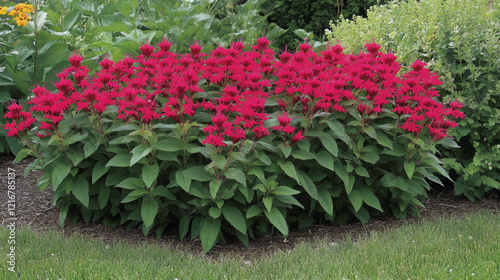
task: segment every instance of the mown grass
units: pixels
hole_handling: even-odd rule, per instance
[[[129,245],[122,243],[115,245],[107,245],[101,241],[78,235],[67,238],[56,232],[35,233],[28,229],[19,229],[16,233],[16,273],[7,271],[8,263],[3,261],[0,272],[0,279],[265,279],[481,279],[500,279],[500,216],[487,213],[471,215],[461,219],[455,218],[444,219],[439,218],[416,225],[409,225],[384,233],[375,232],[354,241],[335,243],[325,239],[319,239],[299,245],[293,252],[285,253],[281,252],[248,261],[243,259],[224,257],[215,260],[169,247],[165,248],[152,245]],[[5,228],[0,228],[0,249],[6,261],[9,231]]]

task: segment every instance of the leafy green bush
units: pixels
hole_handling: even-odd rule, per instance
[[[433,87],[442,83],[418,60],[406,74],[397,77],[400,67],[394,55],[381,53],[377,44],[366,44],[368,53],[347,56],[339,44],[317,55],[308,44],[302,44],[298,53],[283,52],[278,60],[267,39],[261,37],[253,47],[237,41],[228,48],[220,47],[205,55],[198,44],[191,45],[189,53],[180,55],[170,52],[172,43],[164,39],[156,49],[147,43],[140,47],[141,54],[134,58],[128,57],[116,62],[106,59],[100,62],[101,70],[90,76],[91,69],[81,64],[84,58],[76,54],[69,58],[71,66],[58,74],[57,91],[53,92],[39,86],[33,89],[30,112],[23,111],[18,104],[12,103],[5,117],[13,120],[5,125],[9,136],[20,137],[28,147],[19,152],[16,161],[30,155],[37,157],[25,172],[35,169],[44,170],[37,184],[42,190],[51,184],[54,189],[53,204],[60,208],[60,222],[81,217],[87,222],[99,220],[110,226],[125,224],[129,227],[141,226],[145,234],[154,229],[158,235],[171,225],[178,225],[180,236],[200,237],[205,251],[224,239],[224,234],[234,235],[247,245],[249,238],[273,233],[275,228],[286,237],[290,225],[302,230],[314,223],[343,224],[354,217],[366,223],[370,216],[390,212],[399,218],[417,214],[429,187],[427,180],[441,182],[434,174],[447,175],[436,155],[438,145],[453,146],[457,144],[445,135],[448,128],[455,125],[454,118],[463,118],[459,102],[442,104],[433,99],[439,94]]]
[[[366,16],[366,12],[368,8],[374,5],[379,5],[387,2],[387,0],[313,0],[309,1],[293,0],[278,1],[282,4],[273,10],[275,11],[269,17],[269,22],[275,23],[288,31],[278,38],[275,43],[280,49],[284,49],[286,45],[290,49],[296,49],[301,41],[306,37],[310,40],[315,40],[320,42],[324,42],[325,29],[329,28],[329,23],[333,17],[338,18],[342,15],[345,18],[350,18],[356,15],[361,16]],[[267,2],[272,3],[276,5],[277,1],[268,0]]]
[[[459,142],[461,148],[450,151],[443,151],[447,169],[456,172],[454,186],[456,195],[464,195],[471,200],[483,197],[486,192],[496,196],[500,187],[500,98],[499,92],[500,62],[499,36],[500,22],[500,1],[478,0],[410,0],[406,1],[394,1],[384,6],[374,7],[368,11],[368,18],[343,19],[327,33],[328,39],[333,43],[341,42],[347,50],[355,52],[360,51],[365,43],[375,39],[384,49],[394,52],[402,64],[407,66],[416,59],[428,62],[430,69],[439,73],[444,83],[439,89],[444,100],[457,99],[465,102],[464,111],[468,118],[460,122],[460,127],[451,132]]]

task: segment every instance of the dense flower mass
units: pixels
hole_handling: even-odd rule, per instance
[[[91,71],[81,64],[83,58],[76,53],[69,58],[70,67],[58,74],[57,91],[51,92],[40,85],[32,89],[34,96],[30,101],[30,113],[20,111],[20,106],[14,103],[9,106],[5,117],[13,120],[5,126],[10,136],[19,136],[36,126],[35,132],[40,136],[51,134],[69,111],[99,117],[111,106],[117,108],[115,117],[125,123],[136,122],[143,127],[151,128],[153,122],[169,122],[184,125],[192,122],[196,114],[208,114],[210,121],[201,127],[206,136],[202,144],[223,147],[240,143],[247,139],[256,141],[275,132],[287,143],[293,145],[305,137],[309,123],[299,130],[292,121],[299,115],[307,120],[319,115],[359,113],[363,122],[368,122],[386,113],[396,114],[398,129],[418,135],[426,128],[435,141],[447,137],[447,129],[456,126],[455,118],[464,118],[464,114],[459,111],[462,105],[456,101],[445,104],[438,102],[435,86],[441,84],[438,76],[425,68],[426,64],[420,60],[411,65],[412,70],[401,76],[397,75],[401,67],[393,54],[379,53],[380,46],[374,43],[366,45],[367,52],[356,55],[344,54],[341,45],[332,46],[319,53],[313,51],[307,43],[302,44],[299,51],[292,53],[284,50],[278,57],[270,47],[265,37],[258,39],[257,45],[247,48],[239,41],[226,48],[220,47],[205,55],[198,43],[192,45],[188,54],[175,54],[170,51],[171,42],[164,40],[155,48],[147,42],[140,47],[141,54],[134,58],[128,57],[116,62],[106,59],[99,62],[102,69],[92,76],[87,75]],[[275,119],[279,125],[271,126],[264,125],[268,119]]]

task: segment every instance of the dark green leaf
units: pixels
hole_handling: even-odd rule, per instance
[[[287,163],[283,163],[279,162],[279,165],[281,168],[285,173],[287,175],[295,180],[300,184],[300,181],[294,166],[290,161],[285,162]]]
[[[363,200],[362,197],[361,193],[356,189],[353,190],[352,189],[348,196],[349,200],[354,208],[356,213],[357,212],[358,212],[362,205]]]
[[[141,176],[144,182],[148,188],[150,188],[155,180],[158,178],[159,172],[159,167],[157,163],[153,164],[155,165],[151,165],[147,164],[143,166]]]
[[[110,159],[106,165],[106,167],[129,167],[132,156],[131,154],[117,154],[111,160]]]
[[[130,160],[130,166],[133,166],[138,161],[150,153],[153,148],[144,144],[137,146],[131,151],[132,155],[131,159]]]
[[[244,173],[241,169],[235,168],[228,168],[224,173],[225,177],[235,180],[245,186],[246,186],[246,177]]]
[[[277,208],[273,207],[270,211],[264,211],[264,213],[270,222],[286,237],[289,233],[288,226],[285,219],[282,214]]]
[[[227,205],[222,206],[222,211],[225,218],[233,227],[242,233],[245,234],[247,231],[246,219],[245,218],[239,209],[235,207]]]
[[[318,191],[318,201],[322,207],[329,215],[333,216],[333,200],[331,195],[329,191],[325,189],[320,188]]]
[[[318,163],[324,167],[332,171],[334,171],[334,160],[333,156],[329,152],[322,150],[316,155],[316,157],[315,158]]]
[[[316,186],[312,180],[311,180],[307,174],[300,170],[299,170],[298,174],[300,182],[300,184],[312,198],[317,200],[318,198],[318,194]]]
[[[159,208],[157,200],[152,200],[148,198],[145,197],[142,202],[141,209],[141,216],[145,226],[148,228],[152,226],[155,218],[158,212],[158,208]]]
[[[409,179],[411,180],[415,170],[416,164],[415,166],[415,162],[411,161],[411,162],[404,161],[404,169],[406,173],[407,174]]]
[[[78,176],[77,179],[76,186],[73,187],[72,192],[75,197],[86,207],[90,206],[89,205],[89,185],[87,180],[82,176]]]
[[[201,223],[200,236],[201,241],[204,252],[206,254],[216,243],[220,230],[221,223],[219,219],[213,220],[212,218],[206,217],[205,217]]]
[[[104,162],[100,161],[99,161],[97,162],[96,162],[92,170],[92,184],[96,183],[98,179],[108,172],[109,168],[104,165]]]

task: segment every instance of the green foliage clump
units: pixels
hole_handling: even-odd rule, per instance
[[[361,16],[365,16],[369,7],[386,3],[388,0],[314,0],[310,1],[290,0],[284,0],[274,11],[269,17],[269,21],[275,23],[279,26],[287,29],[287,32],[280,36],[275,43],[282,50],[286,45],[290,49],[296,49],[301,41],[306,37],[311,40],[324,41],[325,30],[329,27],[330,21],[334,18],[338,19],[341,15],[345,18],[350,18],[356,15]],[[267,1],[271,3],[276,3],[276,1]]]
[[[385,50],[394,52],[401,64],[408,66],[412,61],[419,59],[428,63],[431,70],[437,71],[444,83],[439,88],[443,99],[457,99],[464,102],[464,111],[467,117],[453,133],[462,149],[443,152],[445,156],[446,168],[456,173],[454,186],[456,195],[464,195],[471,200],[482,197],[487,193],[496,195],[500,186],[500,99],[499,93],[500,59],[499,39],[500,19],[500,1],[480,0],[409,0],[407,1],[394,1],[383,6],[374,7],[369,10],[367,18],[357,17],[351,20],[342,18],[337,25],[331,25],[331,30],[327,32],[328,40],[333,43],[341,42],[351,52],[359,52],[367,41],[376,40]]]

